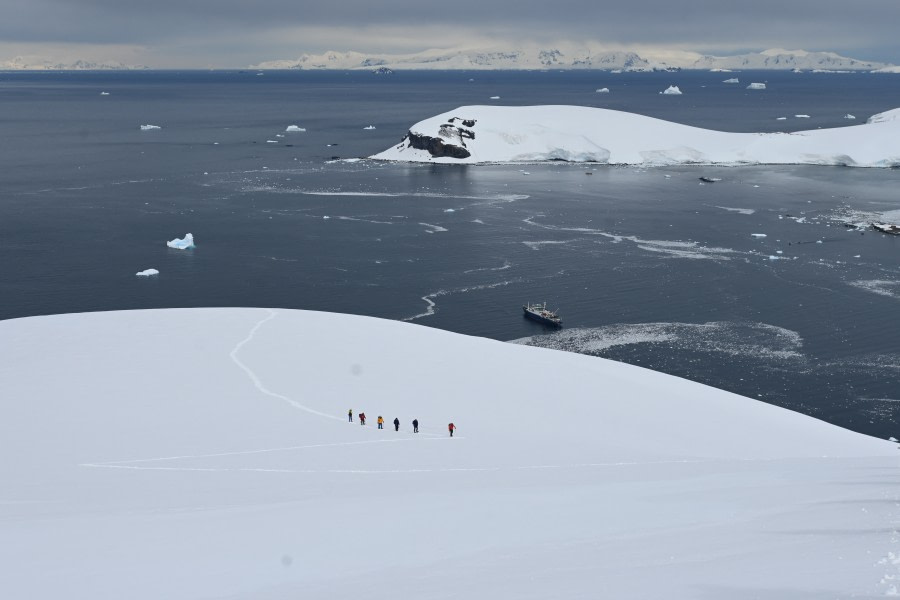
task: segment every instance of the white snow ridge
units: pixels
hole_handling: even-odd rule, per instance
[[[881,577],[896,577],[897,446],[777,407],[664,374],[596,357],[519,345],[376,318],[280,309],[210,308],[87,313],[0,320],[1,420],[0,554],[3,599],[268,600],[291,598],[348,600],[600,598],[638,600],[875,598]],[[400,420],[400,431],[358,425],[358,412]],[[658,343],[671,328],[654,335],[630,343]],[[452,440],[446,427],[451,421],[459,427]]]
[[[195,247],[193,235],[191,233],[187,233],[183,239],[176,238],[172,240],[167,242],[167,246],[171,248],[183,250],[186,249],[190,249]]]
[[[635,114],[599,108],[571,106],[483,106],[465,106],[412,125],[403,142],[372,157],[376,159],[418,162],[467,163],[530,162],[556,160],[637,165],[703,164],[707,165],[802,164],[866,167],[892,167],[900,165],[900,108],[873,116],[865,124],[788,133],[732,133],[697,128]]]

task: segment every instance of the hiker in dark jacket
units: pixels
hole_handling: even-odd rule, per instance
[[[414,429],[414,433],[418,433],[419,432],[418,429],[419,423],[417,419],[413,419],[412,424]]]
[[[396,418],[393,421],[393,423],[395,427],[395,431],[399,431],[399,429],[400,423],[399,418],[394,417]]]
[[[348,420],[349,422],[353,422],[353,413],[352,408],[348,410]]]

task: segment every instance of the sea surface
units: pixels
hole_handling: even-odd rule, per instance
[[[659,370],[803,412],[871,435],[900,437],[900,238],[845,225],[870,222],[900,208],[900,170],[804,166],[628,168],[566,164],[447,166],[354,161],[392,146],[416,121],[468,104],[574,104],[619,109],[696,126],[729,131],[789,131],[859,124],[874,113],[900,107],[900,75],[804,73],[396,72],[208,72],[0,72],[0,319],[69,312],[196,306],[263,306],[342,312],[399,320],[479,336],[596,355]],[[557,332],[522,318],[521,304],[531,301],[559,309],[566,327]],[[197,248],[174,251],[165,242],[192,232]],[[682,96],[660,95],[669,84],[681,87]],[[745,89],[750,82],[767,82],[764,92]],[[136,271],[158,268],[156,277],[135,277]],[[698,180],[700,175],[722,179],[710,185]],[[306,130],[288,134],[289,124]],[[598,388],[596,402],[608,400]]]

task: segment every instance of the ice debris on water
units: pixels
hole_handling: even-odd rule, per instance
[[[156,125],[149,124],[145,124],[140,126],[140,130],[142,131],[157,130],[161,129],[161,127]]]
[[[796,113],[795,118],[803,118],[807,119],[810,118],[810,115],[804,114],[797,114]]]
[[[682,92],[678,86],[671,85],[667,89],[659,93],[666,95],[682,95]]]
[[[750,83],[746,88],[746,89],[753,90],[762,90],[766,89],[766,84],[764,83]]]
[[[300,127],[296,125],[290,125],[284,130],[287,132],[304,132],[307,130],[304,128]]]
[[[755,238],[763,238],[767,237],[767,234],[757,233],[751,233],[751,236]]]
[[[111,94],[108,92],[103,91],[99,94],[102,96],[108,96]]]
[[[493,100],[499,100],[500,98],[500,96],[491,96],[490,99]]]
[[[377,128],[373,125],[369,125],[363,128],[365,130],[373,130]]]
[[[845,114],[843,118],[845,119],[852,120],[856,119],[857,118],[853,115],[848,113],[849,114]]]
[[[734,84],[740,83],[738,78],[730,78],[725,80],[724,79],[723,83]]]
[[[608,93],[610,92],[609,88],[603,87],[605,88],[602,88],[596,89],[596,93]]]
[[[193,235],[191,233],[187,233],[183,239],[176,238],[167,242],[167,246],[171,248],[183,250],[193,248],[195,247]]]
[[[158,270],[153,268],[150,268],[136,273],[136,276],[143,277],[147,277],[156,275],[160,274]]]

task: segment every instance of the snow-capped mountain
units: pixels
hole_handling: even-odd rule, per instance
[[[12,59],[4,61],[0,61],[0,70],[142,70],[148,68],[141,65],[131,65],[116,61],[101,61],[101,62],[82,60],[81,59],[65,63],[42,59],[27,59],[18,55]]]
[[[260,69],[368,69],[380,66],[396,69],[419,70],[444,69],[488,70],[503,69],[604,69],[613,70],[712,69],[735,70],[745,69],[854,70],[865,71],[885,68],[886,64],[849,58],[830,52],[809,52],[802,50],[771,49],[762,52],[730,56],[713,56],[696,53],[655,51],[642,56],[635,52],[605,49],[591,46],[563,46],[549,47],[528,46],[510,49],[434,49],[412,54],[368,54],[354,51],[346,52],[331,51],[321,54],[304,54],[293,60],[277,60],[262,62],[252,67]]]

